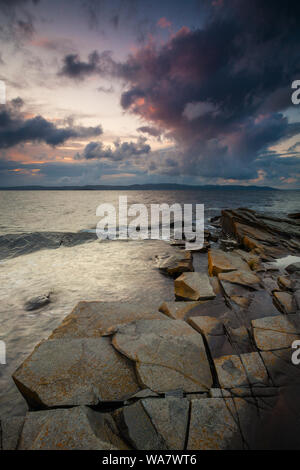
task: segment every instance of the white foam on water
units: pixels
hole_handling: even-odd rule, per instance
[[[267,264],[275,269],[283,270],[284,269],[289,265],[293,263],[300,262],[300,257],[291,255],[289,255],[287,256],[282,258],[276,259],[276,261],[268,263]]]

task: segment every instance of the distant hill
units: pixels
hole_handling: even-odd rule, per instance
[[[98,190],[122,190],[126,191],[131,190],[202,190],[251,190],[255,191],[268,190],[275,190],[280,191],[280,189],[264,186],[251,186],[229,185],[202,185],[202,186],[166,183],[162,183],[160,184],[145,184],[121,185],[97,185],[75,186],[26,186],[4,187],[0,187],[0,190],[49,190]]]

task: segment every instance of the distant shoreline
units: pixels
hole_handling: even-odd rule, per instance
[[[163,184],[148,184],[120,185],[97,185],[75,186],[28,186],[0,187],[0,191],[29,191],[58,190],[65,191],[76,190],[80,191],[85,190],[97,191],[108,190],[130,191],[139,190],[191,190],[195,191],[204,190],[225,190],[229,191],[231,190],[270,191],[297,191],[297,189],[282,189],[265,186],[260,186],[220,185],[205,185],[201,186],[161,183]]]

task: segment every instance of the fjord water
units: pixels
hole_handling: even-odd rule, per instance
[[[47,337],[52,331],[80,300],[125,301],[136,301],[140,304],[173,299],[173,282],[160,274],[155,267],[155,255],[161,256],[175,251],[167,242],[157,240],[125,241],[100,241],[94,241],[71,247],[62,246],[56,249],[44,249],[13,258],[0,260],[0,340],[6,341],[7,351],[7,365],[0,365],[0,417],[25,413],[25,405],[10,377],[16,368],[42,339]],[[0,237],[10,234],[16,234],[39,232],[74,232],[94,230],[99,219],[96,215],[96,209],[99,204],[110,203],[118,207],[119,195],[127,195],[129,205],[136,203],[151,204],[193,203],[204,204],[206,224],[209,228],[209,219],[225,208],[246,207],[281,217],[291,212],[299,211],[300,191],[244,190],[212,190],[190,191],[0,191]],[[23,307],[25,299],[51,292],[52,303],[41,309],[33,312],[26,312]]]

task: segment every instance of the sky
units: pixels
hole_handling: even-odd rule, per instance
[[[155,0],[0,0],[0,77],[6,88],[6,100],[0,104],[0,186],[42,185],[47,186],[160,183],[242,185],[265,185],[286,189],[300,189],[300,106],[292,103],[292,82],[300,79],[300,2],[296,0]]]

